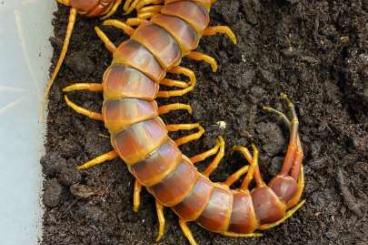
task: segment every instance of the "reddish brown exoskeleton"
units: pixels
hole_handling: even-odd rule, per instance
[[[283,93],[282,98],[286,101],[292,116],[290,121],[283,113],[268,107],[264,110],[278,114],[290,128],[290,141],[281,172],[267,184],[263,181],[258,165],[258,149],[253,144],[253,157],[247,148],[240,146],[233,147],[247,159],[249,164],[238,170],[222,183],[214,183],[209,178],[224,156],[225,143],[222,137],[218,138],[217,144],[210,150],[189,158],[179,150],[179,146],[193,140],[199,139],[205,131],[199,124],[177,124],[166,125],[159,115],[175,110],[186,110],[191,112],[191,107],[186,104],[173,104],[157,107],[156,98],[165,98],[184,95],[193,89],[196,81],[192,71],[179,65],[183,57],[208,62],[216,72],[217,64],[212,57],[195,51],[202,36],[224,33],[236,44],[236,38],[230,28],[223,26],[209,27],[209,11],[214,1],[207,0],[133,0],[127,5],[126,12],[137,9],[138,17],[123,22],[118,20],[106,20],[104,24],[122,29],[130,38],[116,47],[98,27],[96,32],[113,56],[112,64],[105,72],[102,83],[81,83],[72,85],[64,89],[65,92],[80,90],[97,91],[103,92],[104,98],[102,113],[92,112],[75,104],[65,96],[66,103],[76,111],[91,118],[103,121],[110,133],[113,150],[82,165],[78,169],[86,169],[106,161],[119,157],[124,161],[132,175],[136,178],[134,196],[134,209],[138,210],[140,201],[139,194],[143,186],[155,197],[160,227],[157,241],[163,236],[165,223],[163,208],[168,206],[179,216],[181,228],[191,245],[196,243],[186,223],[196,222],[209,231],[235,237],[251,237],[260,236],[255,231],[268,229],[282,223],[304,204],[300,200],[304,186],[304,179],[302,163],[303,152],[298,132],[298,121],[293,103]],[[196,133],[173,140],[167,134],[173,131],[198,129]],[[199,172],[194,164],[216,155],[205,171]],[[164,78],[168,72],[187,76],[190,81],[186,82]],[[231,185],[245,174],[240,188],[230,189]],[[181,88],[169,91],[160,91],[160,85]],[[249,191],[250,184],[255,179],[256,187]]]

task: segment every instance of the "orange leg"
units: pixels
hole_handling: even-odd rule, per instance
[[[76,20],[77,15],[77,11],[75,8],[71,8],[68,23],[65,37],[62,49],[54,70],[47,84],[47,87],[45,93],[45,99],[48,97],[49,93],[54,82],[59,72],[65,58],[69,46],[70,40],[74,27]],[[63,0],[58,0],[59,3],[69,6],[70,5],[69,1]]]
[[[169,72],[174,74],[183,75],[189,78],[189,84],[194,84],[196,81],[196,77],[194,72],[190,69],[181,66],[177,66],[169,70]]]
[[[193,51],[187,55],[185,56],[188,58],[197,61],[203,61],[207,63],[211,66],[213,72],[216,72],[218,68],[218,66],[217,62],[214,58],[210,56],[199,52]]]
[[[101,18],[102,20],[106,19],[110,17],[115,13],[122,2],[122,0],[117,0],[114,4],[110,11],[105,15]]]
[[[138,11],[144,7],[151,4],[160,4],[164,1],[160,0],[126,0],[126,1],[123,8],[124,10],[124,14],[128,14],[132,12],[135,8]]]
[[[168,86],[169,87],[173,87],[186,88],[188,87],[188,83],[182,81],[170,79],[164,78],[166,79],[164,79],[160,81],[160,85]]]
[[[189,80],[189,82],[185,82],[177,80],[169,79],[163,79],[161,82],[160,80],[160,84],[171,87],[188,88],[188,86],[192,85],[196,83],[196,77],[193,71],[187,68],[179,66],[177,66],[168,71],[170,73],[187,76]]]
[[[103,90],[102,84],[98,83],[76,83],[74,84],[73,84],[64,88],[63,91],[64,92],[81,91],[99,92],[102,92]]]
[[[117,49],[113,42],[112,42],[100,28],[96,27],[95,26],[95,31],[97,35],[101,40],[104,44],[107,49],[112,53],[114,53],[116,50]]]
[[[223,183],[228,186],[230,187],[233,184],[242,176],[248,172],[249,166],[247,166],[249,165],[245,166],[241,168],[227,178]]]
[[[153,16],[159,13],[162,7],[163,6],[157,5],[153,6],[151,6],[145,7],[139,10],[138,9],[138,13],[137,17],[143,19],[149,19]]]
[[[137,26],[141,24],[146,21],[145,19],[137,18],[128,18],[125,23],[129,25],[130,26]]]
[[[160,98],[166,98],[182,96],[192,91],[194,88],[196,84],[196,81],[189,86],[189,87],[182,89],[178,90],[164,91],[159,91],[157,97]]]
[[[220,147],[218,152],[216,156],[213,160],[204,171],[203,174],[208,177],[215,171],[222,159],[223,159],[225,151],[225,142],[223,138],[221,137],[219,137],[219,141]]]
[[[204,128],[198,123],[194,123],[196,124],[170,124],[166,125],[166,127],[169,132],[173,132],[181,130],[189,130],[198,129],[198,132],[180,138],[175,140],[175,143],[179,146],[187,143],[191,141],[198,140],[205,132]]]
[[[236,36],[231,29],[227,26],[215,26],[213,27],[208,27],[203,33],[204,36],[212,36],[218,34],[224,34],[235,44],[237,44],[237,40]]]
[[[165,221],[164,212],[164,208],[156,199],[156,209],[159,225],[159,230],[158,235],[156,239],[156,242],[160,241],[164,234],[165,228]]]
[[[187,239],[190,244],[193,245],[197,245],[197,243],[194,238],[190,229],[187,224],[187,222],[181,219],[179,220],[179,224],[184,235]]]
[[[190,105],[186,104],[178,103],[173,103],[175,104],[164,105],[159,107],[158,109],[159,115],[167,114],[168,113],[175,110],[187,110],[191,115],[192,113],[192,109]]]
[[[221,145],[221,141],[218,137],[216,145],[212,148],[207,151],[194,156],[190,158],[191,162],[194,164],[198,163],[199,162],[203,161],[209,157],[210,157],[216,154],[219,150]]]
[[[118,155],[114,150],[99,156],[77,167],[78,170],[83,170],[88,169],[101,164],[107,161],[110,161],[118,157]]]
[[[162,4],[163,2],[163,0],[142,0],[136,5],[136,9],[139,10],[148,5],[153,5]]]
[[[134,32],[136,30],[129,25],[119,20],[111,19],[107,20],[106,19],[103,23],[103,25],[107,26],[111,26],[121,30],[126,34],[129,36],[131,36]]]
[[[93,112],[87,109],[80,106],[79,106],[73,102],[69,100],[69,98],[65,95],[64,97],[66,104],[70,107],[75,111],[78,113],[88,117],[89,118],[93,120],[103,121],[103,117],[101,113]]]
[[[247,174],[243,181],[240,189],[244,190],[248,190],[249,185],[253,179],[255,174],[255,172],[258,166],[258,150],[256,146],[252,145],[253,150],[254,152],[254,156],[252,157],[249,151],[246,147],[239,146],[235,146],[233,149],[236,151],[240,152],[246,159],[250,165],[249,166],[245,166],[241,168],[233,174],[227,178],[227,180],[223,183],[225,184],[229,186],[230,186],[234,183],[242,176],[247,173]]]
[[[133,199],[133,210],[134,212],[138,212],[139,211],[140,203],[141,203],[140,198],[141,193],[142,189],[142,185],[137,181],[139,180],[135,180],[134,184]]]

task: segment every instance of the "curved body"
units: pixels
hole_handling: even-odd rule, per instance
[[[239,190],[232,190],[226,184],[214,183],[197,170],[188,158],[182,154],[178,147],[170,138],[164,123],[159,116],[157,105],[155,101],[159,88],[159,83],[165,76],[168,70],[180,64],[182,57],[198,47],[198,43],[209,23],[209,11],[211,4],[211,0],[166,0],[160,12],[147,21],[137,27],[130,39],[120,44],[114,53],[112,64],[104,74],[103,83],[104,100],[102,112],[104,122],[111,135],[111,142],[116,152],[127,165],[130,172],[163,206],[171,208],[183,221],[195,221],[207,230],[220,233],[229,232],[243,234],[251,233],[266,224],[277,222],[286,216],[287,210],[296,204],[300,198],[297,188],[298,173],[292,176],[278,175],[271,181],[270,185],[258,186],[251,191]]]

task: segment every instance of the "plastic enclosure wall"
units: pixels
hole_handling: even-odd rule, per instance
[[[42,179],[41,168],[39,161],[43,151],[45,122],[40,120],[42,109],[41,104],[44,88],[48,78],[48,72],[52,50],[49,39],[52,33],[51,19],[53,18],[52,14],[56,9],[56,4],[54,0],[1,0],[0,5],[0,241],[0,245],[38,244],[41,238],[42,207],[40,199]]]

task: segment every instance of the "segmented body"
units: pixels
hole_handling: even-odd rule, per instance
[[[196,48],[201,37],[209,22],[209,11],[211,4],[211,0],[165,0],[161,12],[139,26],[128,41],[121,43],[114,52],[112,64],[104,74],[103,83],[104,102],[102,111],[104,124],[111,134],[111,143],[117,153],[127,165],[130,172],[163,206],[171,208],[179,216],[181,220],[197,222],[207,230],[220,233],[231,232],[244,234],[251,233],[265,224],[276,222],[284,217],[288,209],[297,203],[300,197],[295,197],[297,192],[297,173],[294,177],[288,176],[278,176],[273,179],[269,186],[259,186],[250,192],[246,190],[231,190],[227,185],[213,182],[198,171],[170,137],[163,121],[159,116],[157,104],[155,100],[159,89],[159,83],[165,76],[168,70],[180,64],[182,57]]]
[[[103,16],[109,12],[112,8],[115,3],[119,1],[117,0],[87,0],[89,1],[83,0],[70,0],[68,4],[69,5],[77,10],[79,14],[88,17],[94,17]]]

